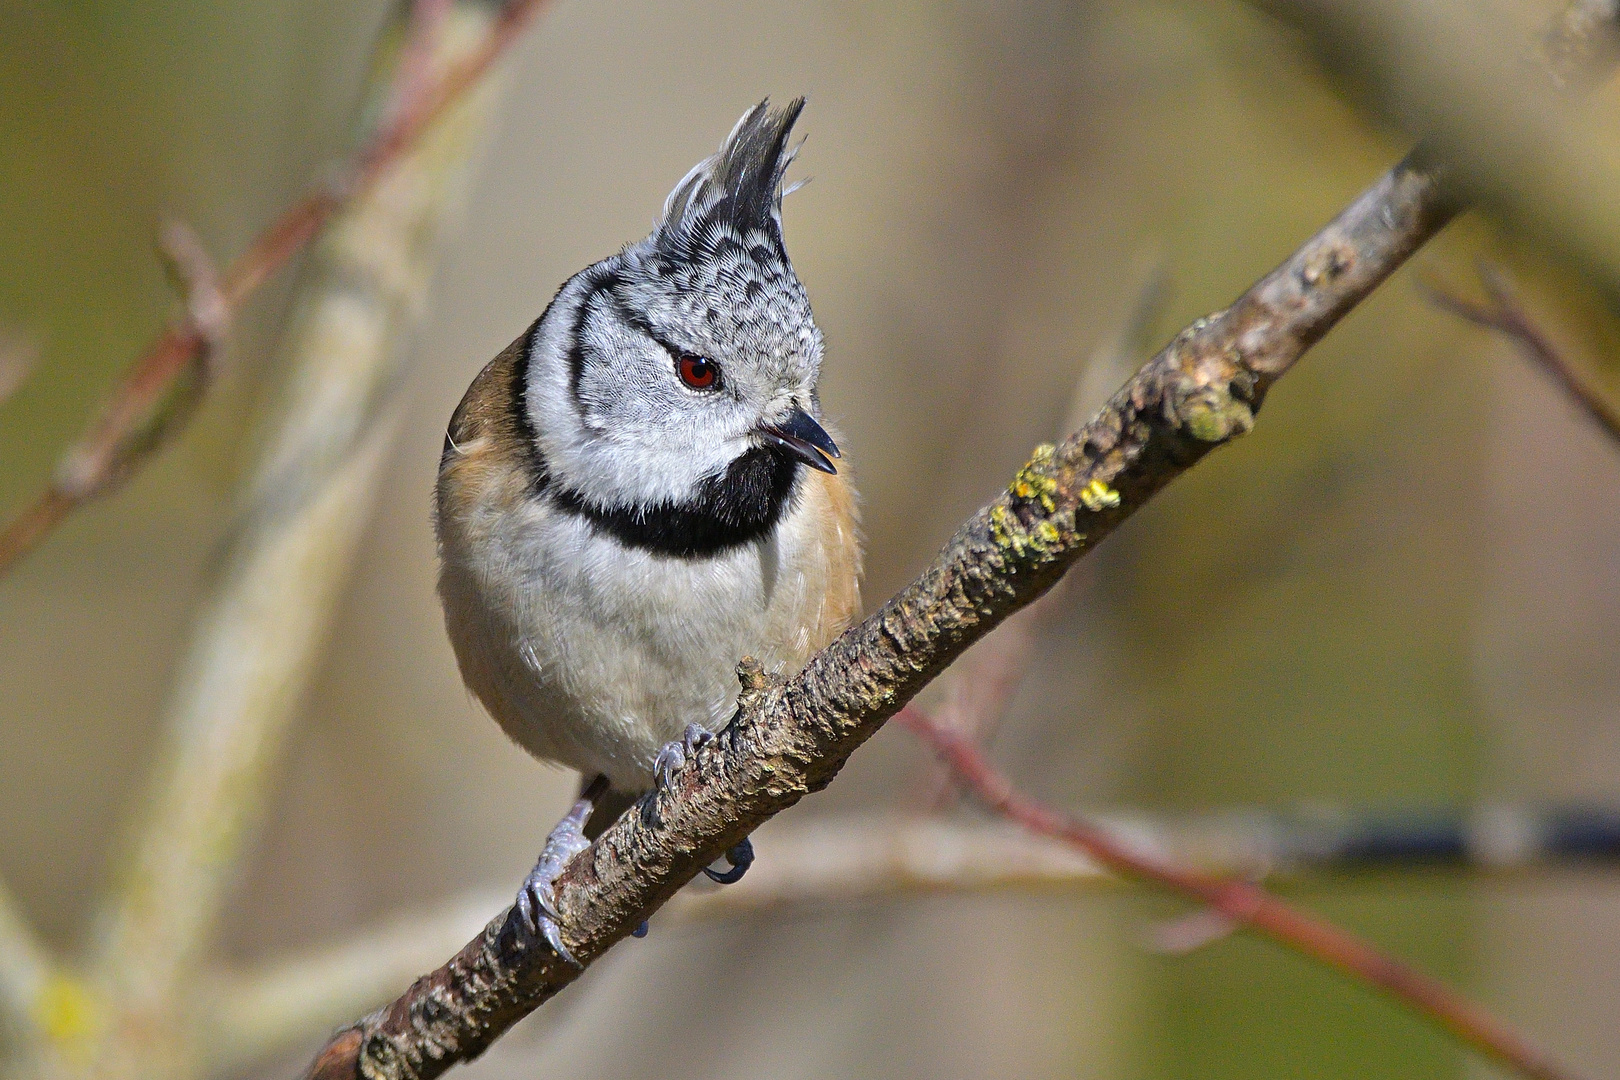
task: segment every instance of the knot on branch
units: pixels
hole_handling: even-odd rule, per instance
[[[752,656],[745,656],[739,662],[736,668],[736,673],[741,689],[738,699],[738,709],[744,711],[754,708],[761,702],[766,691],[775,683],[780,683],[780,679],[773,679],[772,675],[765,670],[761,661]]]
[[[1235,344],[1197,340],[1219,316],[1199,320],[1172,345],[1171,372],[1165,383],[1163,406],[1164,420],[1178,431],[1204,444],[1221,444],[1251,431],[1255,421],[1256,376],[1247,369]]]
[[[756,718],[762,715],[768,704],[768,699],[786,684],[780,672],[767,670],[758,658],[751,656],[744,656],[734,669],[741,688],[736,700],[736,708],[727,730],[733,744],[737,741],[746,718]]]
[[[1313,290],[1330,284],[1355,265],[1356,255],[1354,247],[1346,242],[1325,244],[1306,258],[1299,272],[1300,284],[1305,290]]]
[[[740,687],[732,720],[727,729],[734,747],[742,733],[745,722],[756,723],[766,714],[774,699],[787,684],[780,670],[766,669],[758,658],[744,655],[735,668]]]

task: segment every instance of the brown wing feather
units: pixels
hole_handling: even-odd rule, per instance
[[[436,526],[442,538],[448,524],[475,528],[480,508],[509,507],[522,497],[530,481],[531,453],[516,410],[519,363],[528,334],[524,334],[494,358],[473,381],[451,418],[441,459],[436,497]]]
[[[859,512],[856,493],[848,477],[848,460],[840,460],[838,474],[810,473],[812,482],[818,485],[827,510],[822,516],[822,542],[828,554],[828,590],[819,625],[812,633],[812,647],[818,651],[835,638],[861,615],[860,580],[862,557]]]

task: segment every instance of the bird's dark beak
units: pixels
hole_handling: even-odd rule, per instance
[[[783,449],[811,467],[829,474],[836,473],[835,467],[828,458],[840,458],[841,454],[833,440],[815,419],[802,409],[796,407],[782,422],[768,426],[763,426],[758,430],[768,443]]]

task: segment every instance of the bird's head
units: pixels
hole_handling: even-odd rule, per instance
[[[816,385],[823,353],[822,338],[784,248],[780,215],[783,174],[795,153],[788,136],[804,104],[802,98],[775,112],[764,101],[744,115],[715,154],[696,165],[667,197],[662,218],[651,235],[576,275],[565,285],[535,330],[525,380],[525,407],[551,482],[577,507],[591,513],[647,516],[713,510],[726,522],[749,526],[779,515],[804,466],[832,472],[839,451],[819,423]]]

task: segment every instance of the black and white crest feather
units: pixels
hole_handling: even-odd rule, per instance
[[[759,231],[781,244],[780,210],[784,175],[798,150],[788,146],[789,135],[806,102],[800,96],[780,110],[770,110],[768,98],[749,111],[738,122],[717,153],[696,165],[668,196],[656,239],[659,248],[667,252],[683,252],[724,232],[740,237]]]

